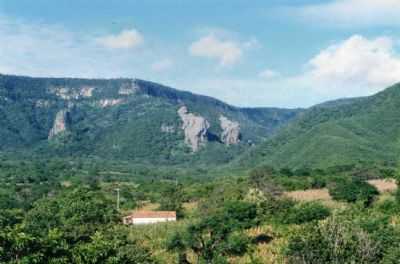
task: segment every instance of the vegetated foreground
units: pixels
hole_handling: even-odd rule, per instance
[[[399,196],[394,180],[397,171],[376,167],[365,169],[357,167],[310,170],[274,169],[270,167],[259,167],[239,177],[220,177],[204,181],[191,178],[155,180],[141,179],[127,181],[133,174],[128,170],[122,174],[111,173],[94,164],[84,164],[69,162],[68,166],[61,161],[48,163],[12,162],[2,160],[1,165],[0,263],[397,263],[400,245]],[[175,211],[179,219],[175,222],[136,226],[122,225],[121,218],[132,210],[152,210]],[[117,187],[120,193],[120,211],[117,211]]]
[[[397,166],[400,149],[397,144],[400,133],[400,85],[394,86],[374,96],[331,102],[306,109],[237,108],[211,98],[180,91],[146,81],[125,79],[105,80],[34,78],[0,75],[0,263],[179,263],[311,263],[383,263],[400,263],[400,192],[397,187],[400,178]],[[158,215],[144,211],[167,211],[177,217],[177,221],[145,225],[123,225],[123,217],[140,210],[143,215]]]

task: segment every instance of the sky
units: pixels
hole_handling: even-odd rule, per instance
[[[282,107],[287,108],[306,107],[329,100],[347,97],[368,96],[400,81],[400,27],[400,0],[198,0],[10,0],[0,0],[0,73],[40,77],[137,78],[157,82],[180,89],[215,97],[233,105],[249,107]]]

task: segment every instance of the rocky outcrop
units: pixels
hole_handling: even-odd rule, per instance
[[[48,138],[49,140],[53,138],[58,135],[67,131],[68,121],[68,112],[66,109],[62,109],[64,110],[61,110],[57,113],[54,121],[53,126],[49,133]]]
[[[122,84],[118,92],[120,96],[121,95],[130,95],[134,94],[140,89],[135,80],[130,81],[132,82]]]
[[[229,120],[227,117],[221,115],[219,119],[220,121],[220,125],[222,130],[221,137],[221,141],[225,143],[227,145],[231,145],[238,144],[240,140],[240,124],[237,122]]]
[[[171,125],[163,124],[161,126],[161,132],[166,133],[175,133],[175,127]]]
[[[89,86],[83,86],[78,89],[76,89],[69,87],[51,87],[50,89],[50,93],[52,93],[65,100],[76,100],[83,97],[84,98],[89,98],[93,96],[93,92],[95,89],[95,87]]]
[[[124,103],[124,100],[122,99],[103,99],[99,101],[98,104],[101,108],[104,108],[117,105]]]
[[[205,118],[201,116],[197,116],[192,113],[189,113],[187,107],[183,106],[178,110],[178,114],[183,122],[182,128],[184,132],[185,138],[185,143],[192,148],[193,152],[196,152],[202,144],[206,142],[207,138],[207,132],[210,126],[209,122]]]

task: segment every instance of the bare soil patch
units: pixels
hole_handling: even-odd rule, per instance
[[[330,201],[332,200],[330,195],[328,189],[324,188],[325,189],[312,189],[301,191],[299,191],[285,192],[284,195],[295,200],[300,201]]]
[[[380,193],[391,192],[395,191],[398,187],[396,181],[393,179],[380,179],[376,180],[369,180],[368,183],[376,187]]]

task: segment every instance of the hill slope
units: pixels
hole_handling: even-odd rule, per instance
[[[100,80],[94,79],[46,78],[35,78],[4,75],[0,75],[0,152],[43,157],[61,156],[86,157],[156,164],[217,164],[227,162],[253,144],[258,144],[271,135],[280,127],[296,117],[301,110],[291,110],[267,108],[245,109],[234,107],[212,98],[181,91],[150,82],[140,80],[124,79]]]
[[[313,107],[301,114],[299,118],[264,143],[248,153],[240,159],[239,164],[244,165],[266,164],[293,167],[325,167],[329,166],[353,164],[361,162],[384,163],[396,163],[400,156],[400,84],[391,87],[373,96],[334,102]]]

